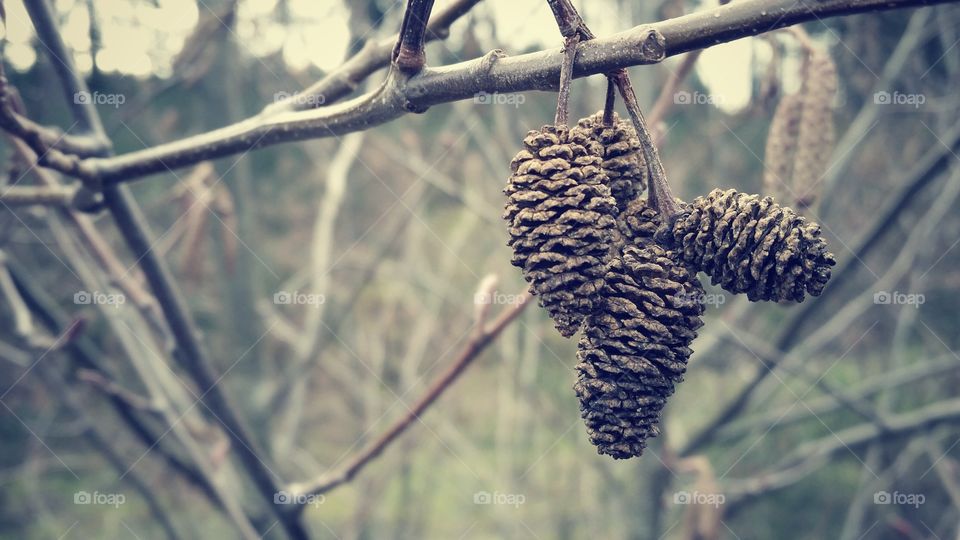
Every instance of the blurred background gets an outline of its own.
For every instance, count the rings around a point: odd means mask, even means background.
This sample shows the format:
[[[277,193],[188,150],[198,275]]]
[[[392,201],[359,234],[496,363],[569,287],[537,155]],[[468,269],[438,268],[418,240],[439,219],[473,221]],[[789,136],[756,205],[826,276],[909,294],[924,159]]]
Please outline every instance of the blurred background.
[[[960,7],[938,7],[832,19],[804,25],[812,44],[832,57],[840,84],[830,108],[837,136],[816,188],[820,202],[806,214],[821,225],[839,264],[825,294],[799,305],[752,303],[706,284],[711,299],[686,377],[663,415],[663,433],[641,458],[618,462],[597,454],[586,438],[573,389],[576,341],[560,338],[542,309],[531,304],[407,432],[350,481],[311,501],[302,516],[315,538],[911,538],[957,538],[960,533],[960,317],[959,109]],[[289,482],[305,482],[336,469],[405,414],[471,338],[477,286],[488,273],[500,277],[490,316],[510,308],[526,287],[506,245],[501,192],[524,133],[553,121],[554,93],[530,93],[447,104],[350,136],[275,146],[130,183],[194,316],[224,388],[248,421],[273,473]],[[56,332],[40,340],[42,320],[24,321],[6,296],[0,308],[0,538],[92,538],[233,537],[232,521],[195,476],[198,455],[244,509],[260,505],[226,437],[172,358],[165,330],[117,283],[143,279],[106,213],[93,215],[88,224],[121,259],[113,274],[101,272],[78,225],[53,208],[4,206],[0,211],[3,290],[30,288],[61,321],[79,322],[84,354],[58,346]],[[119,154],[235,123],[319,79],[371,40],[386,40],[398,30],[404,6],[392,0],[55,1],[63,33]],[[767,135],[779,99],[804,88],[804,45],[795,35],[780,31],[708,49],[668,100],[656,125],[667,175],[677,195],[688,201],[717,187],[762,193]],[[560,40],[546,3],[484,0],[454,24],[448,39],[428,45],[428,64],[435,66],[475,58],[496,47],[514,55],[559,46]],[[3,63],[32,120],[69,130],[72,121],[56,80],[56,67],[19,0],[4,1]],[[714,4],[596,0],[577,4],[598,36],[709,7]],[[645,111],[685,60],[630,69]],[[606,80],[594,77],[573,82],[572,119],[602,108]],[[37,173],[4,137],[0,152],[7,184],[35,185]],[[382,71],[357,90],[376,87]]]

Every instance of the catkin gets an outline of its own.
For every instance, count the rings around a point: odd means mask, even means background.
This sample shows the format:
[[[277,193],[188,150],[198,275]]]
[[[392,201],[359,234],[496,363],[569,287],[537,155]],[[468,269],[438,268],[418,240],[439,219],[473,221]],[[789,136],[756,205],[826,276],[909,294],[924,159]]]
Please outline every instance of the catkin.
[[[792,189],[793,168],[803,104],[800,94],[789,94],[782,97],[774,113],[769,130],[765,148],[763,181],[764,193],[782,201],[792,200],[788,197]]]
[[[822,178],[827,170],[835,141],[835,131],[832,104],[838,88],[837,68],[828,53],[817,50],[809,55],[805,66],[802,91],[802,110],[798,130],[796,152],[794,157],[793,174],[793,187],[794,201],[800,210],[813,207],[818,197]]]

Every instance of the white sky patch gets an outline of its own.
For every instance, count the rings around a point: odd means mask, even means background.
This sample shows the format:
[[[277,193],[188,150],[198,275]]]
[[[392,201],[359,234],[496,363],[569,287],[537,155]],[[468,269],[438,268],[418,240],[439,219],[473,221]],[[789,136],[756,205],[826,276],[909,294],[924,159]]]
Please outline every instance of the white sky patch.
[[[732,114],[741,111],[750,104],[753,80],[752,67],[753,56],[752,51],[752,38],[747,38],[705,49],[696,65],[696,72],[704,86],[708,89],[712,103],[725,112]]]

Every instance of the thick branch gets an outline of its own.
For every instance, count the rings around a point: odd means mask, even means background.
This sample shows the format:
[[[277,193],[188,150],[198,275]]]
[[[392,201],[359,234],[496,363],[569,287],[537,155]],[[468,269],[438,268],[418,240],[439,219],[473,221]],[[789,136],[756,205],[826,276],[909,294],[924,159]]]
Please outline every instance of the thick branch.
[[[517,92],[535,90],[556,90],[563,56],[559,48],[510,58],[496,52],[481,58],[436,69],[427,69],[406,81],[390,76],[381,88],[371,93],[337,105],[303,112],[262,115],[211,132],[112,158],[82,160],[63,170],[69,174],[115,183],[283,142],[340,135],[388,122],[410,111],[421,111],[433,105],[469,98],[480,92]],[[744,0],[729,5],[645,26],[583,43],[578,48],[574,77],[605,73],[628,66],[658,62],[666,57],[807,21],[860,12],[921,6],[955,0],[828,0],[811,4],[789,0]]]

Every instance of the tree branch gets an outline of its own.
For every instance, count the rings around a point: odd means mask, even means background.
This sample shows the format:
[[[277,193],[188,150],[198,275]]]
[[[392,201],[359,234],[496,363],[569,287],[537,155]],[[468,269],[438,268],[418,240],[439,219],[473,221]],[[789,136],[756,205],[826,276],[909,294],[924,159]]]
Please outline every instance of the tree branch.
[[[558,49],[508,57],[497,51],[477,59],[435,69],[426,68],[417,75],[407,79],[389,75],[383,86],[376,91],[337,105],[307,111],[260,115],[214,131],[111,158],[73,159],[62,167],[64,173],[108,183],[116,183],[284,142],[341,135],[391,121],[411,111],[422,111],[433,105],[470,98],[480,91],[513,92],[536,90],[556,90],[563,53]],[[806,21],[862,12],[914,7],[957,0],[827,0],[813,4],[788,0],[744,0],[732,4],[636,28],[607,37],[588,41],[579,46],[574,78],[609,72],[628,66],[655,63],[666,57],[770,31]]]
[[[270,104],[262,111],[261,116],[268,116],[282,112],[302,110],[331,105],[357,89],[361,82],[378,70],[389,65],[397,39],[389,38],[377,42],[368,41],[362,50],[326,76],[300,93],[285,100]],[[442,11],[434,13],[426,30],[425,38],[427,42],[444,39],[449,36],[451,25],[468,12],[482,0],[457,0]]]
[[[340,485],[348,482],[362,469],[377,457],[421,416],[487,347],[524,309],[530,300],[530,293],[524,293],[515,304],[504,310],[489,326],[485,326],[486,309],[478,309],[475,322],[475,330],[470,339],[447,370],[435,379],[424,393],[402,418],[398,419],[391,427],[378,438],[351,458],[343,467],[309,482],[293,484],[288,488],[290,492],[299,495],[321,495]],[[492,294],[497,282],[487,279],[482,282],[478,294]],[[294,497],[294,500],[307,500],[303,497]]]

